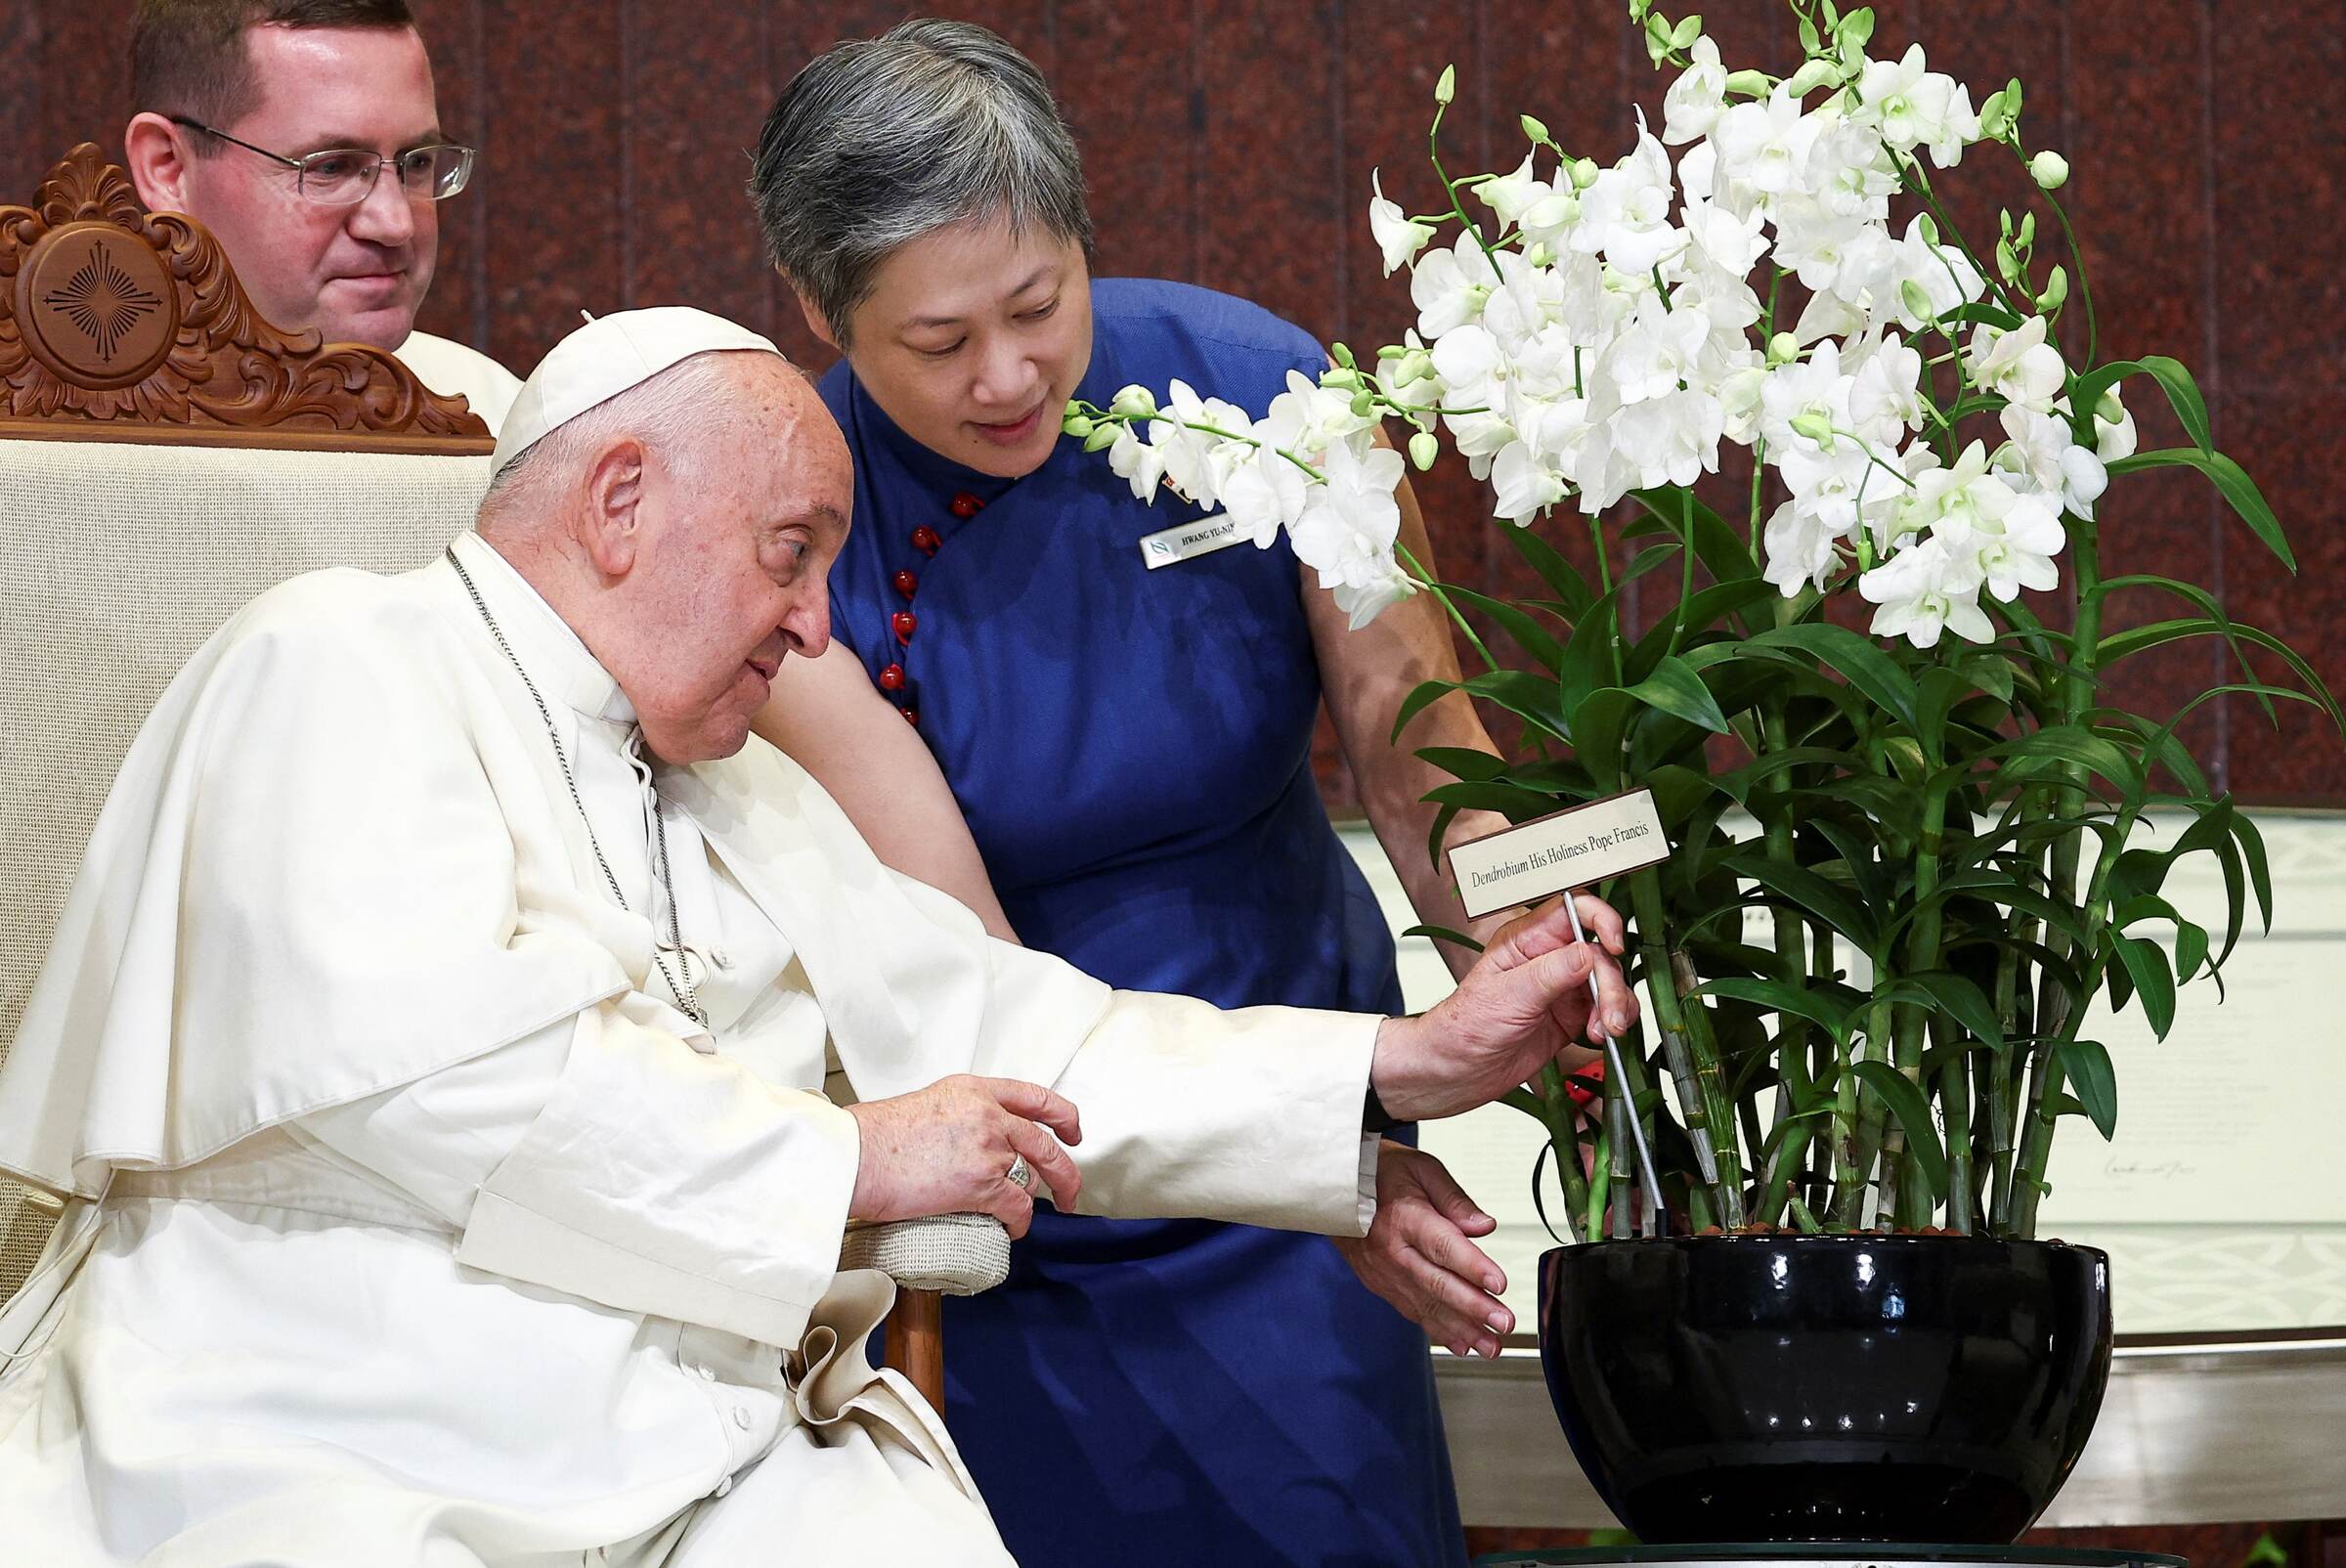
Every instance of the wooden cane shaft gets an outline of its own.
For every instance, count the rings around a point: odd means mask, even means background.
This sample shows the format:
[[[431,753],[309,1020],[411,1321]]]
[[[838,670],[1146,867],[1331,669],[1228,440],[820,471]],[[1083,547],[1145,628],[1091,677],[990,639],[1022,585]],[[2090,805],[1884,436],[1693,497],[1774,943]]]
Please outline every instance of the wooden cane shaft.
[[[944,1407],[941,1298],[936,1292],[902,1287],[886,1323],[886,1356],[889,1364],[904,1374],[940,1415]]]

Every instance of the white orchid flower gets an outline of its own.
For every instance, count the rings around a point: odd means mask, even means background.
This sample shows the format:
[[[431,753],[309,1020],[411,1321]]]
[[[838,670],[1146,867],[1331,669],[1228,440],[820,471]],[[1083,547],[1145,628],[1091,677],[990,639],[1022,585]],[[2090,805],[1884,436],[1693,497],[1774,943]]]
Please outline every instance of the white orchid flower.
[[[1135,427],[1128,423],[1120,426],[1107,454],[1112,471],[1129,482],[1133,494],[1138,501],[1151,501],[1163,475],[1163,453],[1135,433]]]
[[[1819,135],[1810,148],[1803,172],[1804,186],[1818,203],[1835,215],[1878,222],[1888,216],[1890,196],[1897,191],[1900,182],[1877,135],[1864,126],[1842,120]]]
[[[1993,624],[1977,603],[1981,581],[1974,561],[1955,558],[1943,542],[1934,538],[1923,541],[1862,575],[1857,582],[1861,595],[1878,606],[1869,629],[1879,636],[1905,636],[1917,648],[1928,649],[1935,646],[1944,631],[1950,630],[1971,641],[1984,643],[1994,639]]]
[[[1553,186],[1534,175],[1535,152],[1527,152],[1521,164],[1509,174],[1492,176],[1476,185],[1476,194],[1494,212],[1502,226],[1508,228],[1516,227],[1530,210],[1555,194]]]
[[[1977,301],[1984,290],[1985,280],[1959,249],[1932,242],[1925,235],[1923,218],[1918,215],[1907,227],[1885,285],[1883,302],[1892,318],[1908,330],[1920,330],[1931,318],[1944,317],[1964,305]],[[1930,317],[1918,316],[1904,298],[1906,283],[1912,282],[1920,289],[1930,310]]]
[[[1665,125],[1661,140],[1673,146],[1702,138],[1710,133],[1725,109],[1726,72],[1714,40],[1707,35],[1698,37],[1689,50],[1693,63],[1668,89],[1665,99]]]
[[[1282,527],[1292,529],[1306,510],[1311,486],[1307,474],[1286,457],[1270,450],[1256,449],[1252,458],[1234,467],[1221,486],[1221,503],[1225,512],[1239,524],[1257,547],[1269,547]]]
[[[1884,142],[1900,152],[1926,145],[1935,165],[1943,168],[1959,163],[1964,145],[1977,140],[1981,129],[1970,102],[1968,90],[1949,76],[1928,71],[1923,47],[1916,43],[1896,63],[1869,61],[1858,81],[1858,104],[1850,118],[1878,128]]]
[[[1710,319],[1698,310],[1665,311],[1658,305],[1641,310],[1630,326],[1602,357],[1601,364],[1614,378],[1622,404],[1631,405],[1669,396],[1689,376],[1710,332]]]
[[[1878,340],[1857,365],[1849,397],[1849,411],[1855,429],[1884,445],[1893,444],[1907,430],[1919,427],[1924,417],[1920,385],[1923,368],[1921,353],[1901,339],[1886,337]]]
[[[1719,441],[1723,432],[1723,412],[1717,399],[1698,390],[1686,387],[1625,409],[1612,421],[1613,449],[1635,467],[1639,486],[1648,488],[1666,484],[1692,485],[1704,471],[1716,471]]]
[[[1796,597],[1804,586],[1822,589],[1839,562],[1840,534],[1816,509],[1796,496],[1780,503],[1768,517],[1761,534],[1765,559],[1761,575],[1787,598]]]
[[[1415,264],[1411,281],[1412,301],[1420,314],[1418,326],[1425,337],[1436,341],[1449,332],[1479,320],[1488,297],[1500,282],[1495,266],[1472,233],[1461,233],[1451,247],[1430,250]]]
[[[1866,443],[1851,437],[1836,441],[1831,451],[1797,446],[1784,451],[1778,468],[1790,494],[1822,526],[1829,528],[1836,538],[1853,538],[1859,524],[1861,506],[1868,496],[1898,484],[1877,468]]]
[[[1979,324],[1973,334],[1966,358],[1972,380],[1981,389],[2004,397],[2012,404],[2039,412],[2049,412],[2066,381],[2066,370],[2059,350],[2047,341],[2047,322],[2042,316],[2031,317],[2015,330],[2003,331],[1986,323]]]
[[[1862,218],[1839,214],[1804,196],[1787,196],[1776,208],[1776,262],[1795,272],[1803,285],[1815,293],[1832,292],[1846,298],[1852,290],[1840,285],[1843,269],[1851,258],[1864,255],[1864,237],[1876,233]]]
[[[2062,509],[2091,521],[2095,502],[2108,482],[2106,466],[2094,452],[2076,442],[2067,416],[2058,413],[2043,413],[2012,404],[2001,412],[2001,422],[2011,441],[1997,454],[1994,465],[2025,476],[2028,488],[2057,501]]]
[[[1719,173],[1770,198],[1801,188],[1807,151],[1821,130],[1822,122],[1803,113],[1801,103],[1780,84],[1765,101],[1743,102],[1725,109],[1710,138],[1717,150]]]
[[[1435,233],[1431,224],[1409,218],[1397,204],[1382,196],[1381,171],[1372,170],[1372,198],[1368,213],[1371,236],[1380,248],[1383,275],[1389,277],[1398,269],[1412,261]]]
[[[1761,388],[1760,433],[1768,446],[1770,459],[1781,461],[1782,454],[1797,444],[1820,445],[1809,436],[1798,434],[1793,427],[1794,419],[1820,419],[1833,430],[1849,430],[1852,424],[1848,400],[1855,379],[1841,372],[1839,343],[1829,340],[1819,343],[1807,360],[1792,362],[1770,370]]]
[[[2139,437],[2133,415],[2124,406],[2117,387],[2114,383],[2104,394],[2095,412],[2096,454],[2106,465],[2131,457],[2137,452]]]
[[[1567,490],[1564,478],[1542,459],[1529,444],[1518,438],[1495,455],[1490,478],[1495,492],[1493,514],[1518,524],[1526,524],[1562,500]]]

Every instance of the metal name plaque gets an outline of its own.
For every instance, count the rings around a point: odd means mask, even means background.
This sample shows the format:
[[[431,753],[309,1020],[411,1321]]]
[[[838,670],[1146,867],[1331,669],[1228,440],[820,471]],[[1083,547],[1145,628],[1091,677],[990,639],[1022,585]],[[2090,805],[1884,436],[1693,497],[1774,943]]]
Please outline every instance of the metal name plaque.
[[[1565,809],[1457,846],[1450,851],[1451,867],[1467,916],[1472,919],[1567,890],[1586,887],[1668,859],[1671,849],[1650,791],[1643,788]]]

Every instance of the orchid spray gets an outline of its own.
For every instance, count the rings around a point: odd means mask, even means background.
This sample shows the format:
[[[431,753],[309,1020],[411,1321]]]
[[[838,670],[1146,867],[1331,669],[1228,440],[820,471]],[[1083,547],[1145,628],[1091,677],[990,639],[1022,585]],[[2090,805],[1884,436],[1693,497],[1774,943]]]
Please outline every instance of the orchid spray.
[[[2151,470],[2194,469],[2292,572],[2281,525],[2239,464],[2216,450],[2200,392],[2172,358],[2101,363],[2090,285],[2059,191],[2068,164],[2024,143],[2018,79],[1979,101],[1912,46],[1895,60],[1870,57],[1873,12],[1788,0],[1803,59],[1789,78],[1728,66],[1700,24],[1631,0],[1629,18],[1671,81],[1659,134],[1638,114],[1629,150],[1608,165],[1561,147],[1527,114],[1523,159],[1509,171],[1454,176],[1440,147],[1455,75],[1439,81],[1428,148],[1448,209],[1411,216],[1371,177],[1368,221],[1388,275],[1407,269],[1416,327],[1367,359],[1338,344],[1317,383],[1297,373],[1259,418],[1179,382],[1068,408],[1064,425],[1149,500],[1164,485],[1269,543],[1282,531],[1358,626],[1409,592],[1435,592],[1487,668],[1456,686],[1521,719],[1525,756],[1429,752],[1458,781],[1434,792],[1445,811],[1493,808],[1519,820],[1636,785],[1653,790],[1675,853],[1609,891],[1630,910],[1654,1031],[1604,1083],[1613,1114],[1585,1128],[1556,1072],[1508,1098],[1546,1125],[1574,1237],[1628,1233],[1631,1111],[1663,1162],[1666,1206],[1686,1227],[1928,1228],[2031,1237],[2056,1120],[2076,1112],[2110,1135],[2118,1109],[2110,1053],[2080,1028],[2098,990],[2167,1033],[2179,983],[2216,976],[2241,934],[2251,893],[2270,924],[2270,877],[2258,833],[2178,739],[2183,719],[2218,697],[2309,704],[2345,733],[2346,716],[2305,660],[2194,584],[2103,573],[2098,519],[2113,481]],[[1431,579],[1397,544],[1396,481],[1451,447],[1467,464],[1549,595],[1514,603]],[[2163,718],[2108,707],[2105,677],[2130,656],[2184,638],[2220,638],[2240,673]],[[1956,230],[1937,184],[1975,152],[2019,195],[1984,251]],[[2213,936],[2160,894],[2174,862],[2195,852],[2220,862],[2230,907]],[[2148,382],[2166,398],[2190,444],[2143,453],[2121,388]],[[1730,444],[1751,453],[1740,529],[1696,495]],[[1675,573],[1677,599],[1650,627],[1625,624],[1622,588],[1652,572]],[[2105,610],[2120,596],[2172,603],[2175,615],[2106,632]],[[1541,536],[1576,513],[1591,538],[1593,575]],[[1503,667],[1465,612],[1505,632],[1533,668]],[[1398,727],[1452,685],[1429,681],[1405,703]],[[2039,215],[2060,232],[2059,261],[2038,253]]]

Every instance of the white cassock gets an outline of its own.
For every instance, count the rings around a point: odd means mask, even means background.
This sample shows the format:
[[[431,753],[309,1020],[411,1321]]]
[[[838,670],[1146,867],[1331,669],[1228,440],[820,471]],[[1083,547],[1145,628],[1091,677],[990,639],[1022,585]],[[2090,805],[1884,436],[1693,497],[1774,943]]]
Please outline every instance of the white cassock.
[[[484,420],[492,437],[500,433],[505,417],[521,389],[522,382],[497,362],[469,346],[415,330],[393,353],[430,390],[445,396],[465,396],[472,411]]]
[[[456,548],[550,713],[577,776],[575,803],[540,713],[447,561],[402,578],[320,572],[265,594],[205,646],[168,691],[124,762],[0,1083],[0,1165],[75,1195],[43,1271],[1,1318],[0,1555],[22,1564],[300,1565],[1001,1563],[1001,1546],[939,1421],[898,1375],[867,1367],[862,1344],[893,1294],[883,1275],[836,1268],[858,1155],[855,1120],[831,1098],[894,1096],[963,1069],[1052,1084],[1082,1111],[1083,1208],[1130,1216],[1192,1215],[1358,1235],[1370,1217],[1372,1143],[1359,1129],[1374,1020],[1111,991],[1055,959],[989,939],[960,904],[882,868],[828,796],[770,746],[680,770],[650,763],[617,683],[502,558],[469,535]],[[669,913],[654,856],[656,809],[673,858],[675,914],[708,1030],[680,1012],[654,960]],[[627,902],[623,911],[588,847],[586,818]]]

